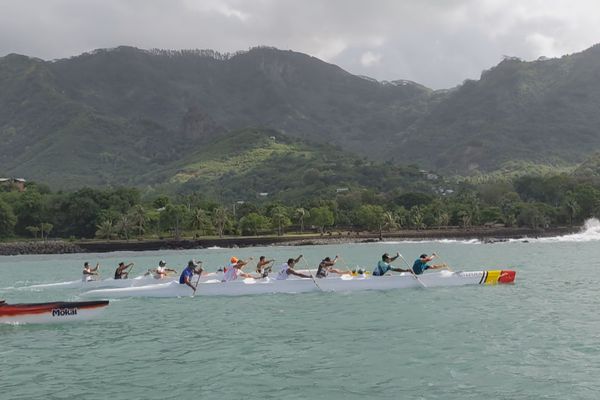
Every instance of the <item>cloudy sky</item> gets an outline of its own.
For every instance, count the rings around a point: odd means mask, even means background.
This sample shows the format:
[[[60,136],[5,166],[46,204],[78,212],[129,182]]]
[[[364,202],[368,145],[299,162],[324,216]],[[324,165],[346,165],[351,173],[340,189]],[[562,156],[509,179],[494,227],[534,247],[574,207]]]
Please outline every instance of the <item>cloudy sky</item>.
[[[478,78],[482,71],[498,63],[505,54],[531,60],[542,56],[555,57],[583,50],[600,41],[600,2],[596,0],[286,0],[6,0],[0,0],[0,56],[17,53],[48,59],[67,57],[94,49],[127,45],[145,48],[189,49],[194,48],[231,52],[259,45],[264,45],[304,52],[340,66],[352,73],[370,76],[380,80],[410,79],[433,88],[449,88],[468,78]]]

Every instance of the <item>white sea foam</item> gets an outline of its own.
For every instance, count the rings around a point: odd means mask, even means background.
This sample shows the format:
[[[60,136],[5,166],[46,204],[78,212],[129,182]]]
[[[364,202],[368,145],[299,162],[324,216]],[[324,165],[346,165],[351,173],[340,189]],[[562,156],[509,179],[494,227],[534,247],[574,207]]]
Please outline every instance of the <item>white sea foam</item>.
[[[478,239],[430,239],[412,240],[406,239],[408,240],[392,241],[385,240],[382,244],[400,244],[431,243],[447,243],[452,244],[450,243],[469,244],[480,244],[483,242]]]
[[[521,242],[525,240],[529,242],[545,243],[552,242],[581,242],[600,241],[600,221],[596,218],[592,218],[586,220],[580,231],[577,233],[567,235],[541,238],[523,239],[514,239],[510,242]]]

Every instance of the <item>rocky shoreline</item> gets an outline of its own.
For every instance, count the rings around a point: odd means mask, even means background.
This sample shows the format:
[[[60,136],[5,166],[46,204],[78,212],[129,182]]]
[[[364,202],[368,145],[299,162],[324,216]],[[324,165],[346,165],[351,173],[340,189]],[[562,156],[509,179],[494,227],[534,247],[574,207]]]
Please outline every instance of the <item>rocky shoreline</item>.
[[[53,240],[51,241],[34,241],[10,242],[0,243],[0,255],[16,255],[39,254],[56,254],[79,253],[85,252],[85,250],[74,243],[60,240]]]
[[[322,235],[316,234],[300,235],[246,237],[237,237],[194,239],[180,239],[112,241],[99,241],[93,240],[72,242],[59,240],[45,241],[29,241],[0,243],[0,255],[49,254],[80,253],[91,253],[121,251],[139,251],[173,249],[198,249],[212,247],[243,247],[277,245],[291,246],[314,245],[345,243],[358,243],[397,240],[430,240],[449,239],[466,240],[473,239],[480,240],[485,243],[492,243],[506,240],[566,235],[580,230],[576,227],[558,227],[542,230],[538,230],[523,228],[480,228],[460,229],[456,228],[420,230],[407,230],[389,233],[385,232],[380,238],[379,234],[362,232],[332,232]]]

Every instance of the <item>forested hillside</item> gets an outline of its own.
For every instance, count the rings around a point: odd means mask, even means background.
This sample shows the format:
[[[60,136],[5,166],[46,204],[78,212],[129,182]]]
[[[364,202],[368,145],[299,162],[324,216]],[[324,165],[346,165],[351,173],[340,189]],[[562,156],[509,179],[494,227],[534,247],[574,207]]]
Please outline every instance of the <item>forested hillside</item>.
[[[300,53],[261,47],[227,56],[210,51],[148,51],[127,47],[97,51],[62,60],[46,61],[13,54],[0,58],[0,174],[46,182],[55,187],[77,187],[81,185],[150,185],[189,181],[176,172],[187,164],[203,163],[207,148],[236,131],[250,127],[275,130],[287,136],[334,146],[335,150],[354,152],[357,159],[367,158],[379,163],[412,164],[449,175],[494,171],[510,161],[524,161],[541,164],[564,165],[580,162],[600,147],[600,45],[586,51],[556,59],[527,62],[509,58],[484,73],[479,81],[469,81],[449,91],[434,91],[408,81],[379,82],[350,74],[338,67]]]

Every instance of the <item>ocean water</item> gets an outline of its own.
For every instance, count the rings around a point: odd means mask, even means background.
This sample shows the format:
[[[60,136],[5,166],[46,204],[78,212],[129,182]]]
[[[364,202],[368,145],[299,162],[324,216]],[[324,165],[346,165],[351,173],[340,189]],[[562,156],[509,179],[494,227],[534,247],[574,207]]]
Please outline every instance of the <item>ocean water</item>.
[[[163,259],[179,270],[190,258],[199,258],[213,271],[233,255],[242,257],[266,255],[281,261],[303,253],[313,266],[322,258],[339,254],[343,265],[375,265],[383,252],[401,252],[410,262],[420,254],[435,251],[456,270],[511,269],[518,271],[515,285],[426,288],[345,293],[319,293],[250,296],[115,300],[97,320],[72,324],[0,326],[0,399],[439,399],[600,399],[600,223],[591,222],[579,236],[488,244],[473,241],[405,242],[284,247],[37,256],[0,257],[0,297],[11,303],[79,299],[77,290],[19,290],[24,285],[79,279],[83,261],[100,262],[103,276],[110,276],[119,261],[136,262],[133,273],[141,273]]]

